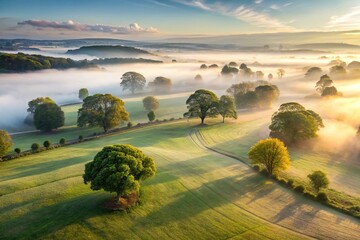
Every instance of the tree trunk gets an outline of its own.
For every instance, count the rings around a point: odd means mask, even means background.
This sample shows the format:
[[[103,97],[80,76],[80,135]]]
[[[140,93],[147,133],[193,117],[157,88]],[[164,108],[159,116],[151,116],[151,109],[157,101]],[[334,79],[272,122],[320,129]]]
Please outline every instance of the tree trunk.
[[[223,123],[225,123],[225,117],[223,115]]]
[[[119,194],[117,194],[115,199],[115,203],[118,203],[120,201],[121,197],[121,195]]]
[[[204,119],[206,118],[202,117],[201,118],[201,123],[203,126],[204,123]]]

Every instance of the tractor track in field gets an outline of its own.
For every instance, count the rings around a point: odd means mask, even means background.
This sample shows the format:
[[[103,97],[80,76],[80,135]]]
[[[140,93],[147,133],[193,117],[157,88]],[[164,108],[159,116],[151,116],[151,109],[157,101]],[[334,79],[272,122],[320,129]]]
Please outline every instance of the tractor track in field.
[[[245,160],[241,158],[228,154],[219,151],[208,146],[207,145],[204,138],[199,130],[200,129],[193,129],[188,132],[188,136],[191,141],[192,142],[197,146],[202,149],[211,153],[219,156],[222,158],[229,158],[233,160],[235,160],[241,163],[250,169],[252,169],[249,163]],[[322,236],[323,235],[316,236],[296,230],[293,228],[282,225],[275,222],[267,218],[253,212],[235,203],[231,203],[233,204],[244,211],[270,224],[275,225],[279,227],[300,235],[307,238],[316,239],[322,238],[326,239],[326,237]],[[227,199],[230,203],[232,201],[228,199]],[[254,174],[258,174],[255,171]],[[227,198],[223,196],[225,199]]]

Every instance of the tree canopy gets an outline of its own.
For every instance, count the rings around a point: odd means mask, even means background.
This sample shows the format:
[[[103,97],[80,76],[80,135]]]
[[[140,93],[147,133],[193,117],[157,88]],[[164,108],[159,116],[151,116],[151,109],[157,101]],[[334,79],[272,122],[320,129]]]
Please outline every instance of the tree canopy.
[[[64,126],[64,124],[65,118],[64,113],[58,105],[54,103],[48,102],[50,103],[45,103],[37,106],[34,115],[34,124],[36,128],[42,131],[50,131],[58,128]]]
[[[225,122],[225,118],[232,118],[236,119],[237,117],[237,113],[235,107],[234,99],[232,97],[227,95],[224,95],[220,97],[220,98],[218,106],[218,110],[219,114],[223,117],[223,123]]]
[[[270,137],[278,138],[288,144],[292,144],[300,141],[305,140],[316,137],[318,132],[321,127],[324,127],[321,117],[318,114],[311,110],[306,110],[303,106],[299,104],[294,102],[290,102],[281,105],[278,111],[273,114],[272,119],[271,125],[269,127],[270,131]]]
[[[154,159],[147,156],[140,150],[130,145],[113,145],[104,147],[101,151],[97,153],[92,162],[87,163],[85,166],[85,171],[83,177],[85,184],[90,183],[91,190],[100,190],[102,189],[109,192],[115,192],[117,195],[117,202],[122,196],[126,196],[134,192],[138,192],[140,188],[140,182],[149,178],[155,175],[156,169]]]
[[[323,72],[323,70],[319,67],[312,67],[308,69],[305,74],[305,77],[309,79],[315,79],[319,77],[320,77]]]
[[[258,106],[262,108],[267,108],[271,107],[273,101],[277,100],[280,94],[279,89],[274,85],[261,85],[255,88],[255,92],[258,98]]]
[[[188,110],[189,111],[183,115],[185,115],[194,117],[198,117],[201,119],[201,123],[204,124],[204,121],[206,117],[215,117],[219,114],[217,109],[219,102],[219,100],[215,93],[212,92],[208,90],[201,89],[196,91],[188,98],[186,102]]]
[[[3,130],[0,129],[0,159],[9,151],[11,146],[12,146],[12,139],[10,135],[9,135],[7,131]]]
[[[79,96],[79,99],[83,100],[87,97],[89,96],[89,92],[87,88],[81,88],[79,91],[78,98]]]
[[[148,87],[157,92],[162,92],[166,91],[167,92],[171,90],[172,86],[172,80],[169,78],[164,77],[160,76],[159,76],[155,78],[153,82],[149,82]]]
[[[77,123],[79,127],[90,126],[99,126],[103,128],[106,133],[110,129],[115,127],[124,121],[128,120],[129,115],[124,106],[124,102],[119,98],[115,97],[110,94],[97,94],[85,98],[82,107],[78,111],[78,118]]]
[[[252,164],[259,164],[264,166],[270,175],[274,175],[278,174],[280,170],[286,170],[290,165],[290,157],[288,151],[283,142],[278,139],[274,138],[267,138],[269,139],[261,140],[252,147],[248,153],[250,159]]]
[[[135,72],[126,72],[121,76],[122,81],[119,85],[123,87],[123,91],[128,90],[130,90],[132,94],[134,94],[136,90],[142,90],[144,87],[146,83],[146,79],[145,78],[142,74]]]
[[[320,92],[320,94],[322,94],[325,88],[328,87],[332,86],[333,82],[333,81],[329,76],[325,74],[326,75],[321,76],[319,81],[317,82],[315,88],[316,86],[316,90]]]
[[[147,115],[150,122],[154,121],[156,116],[155,115],[154,111],[150,111]]]
[[[152,96],[148,96],[146,97],[142,100],[143,102],[143,107],[148,111],[154,111],[158,109],[160,105],[159,101],[156,97]]]
[[[321,171],[314,171],[313,173],[308,175],[307,177],[309,178],[311,183],[318,193],[321,188],[325,188],[329,185],[329,181],[325,173]]]
[[[47,103],[56,103],[49,97],[39,97],[37,98],[32,100],[28,102],[28,107],[27,112],[31,113],[29,114],[34,114],[37,107],[42,104]]]

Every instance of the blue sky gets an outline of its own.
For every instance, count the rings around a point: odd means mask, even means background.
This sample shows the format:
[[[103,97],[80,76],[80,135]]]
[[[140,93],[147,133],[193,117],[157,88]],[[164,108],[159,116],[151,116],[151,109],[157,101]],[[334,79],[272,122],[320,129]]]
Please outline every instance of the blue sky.
[[[223,35],[247,33],[273,32],[313,31],[360,30],[360,0],[227,0],[223,1],[209,0],[101,0],[60,0],[56,1],[46,0],[0,0],[0,35],[7,38],[14,37],[44,38],[99,37],[111,37],[135,39],[140,38],[157,38],[173,36],[192,35]]]

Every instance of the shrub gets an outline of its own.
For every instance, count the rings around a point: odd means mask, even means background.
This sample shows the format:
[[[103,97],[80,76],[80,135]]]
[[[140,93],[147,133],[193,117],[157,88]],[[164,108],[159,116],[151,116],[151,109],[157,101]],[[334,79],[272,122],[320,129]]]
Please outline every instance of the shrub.
[[[16,148],[14,149],[15,153],[20,154],[21,153],[21,149],[20,148]]]
[[[84,138],[81,134],[78,138],[79,142],[81,142],[85,139]]]
[[[47,140],[45,142],[44,140],[43,146],[48,149],[50,148],[51,144],[51,142]]]
[[[305,189],[305,187],[301,185],[299,185],[295,187],[294,190],[300,193],[304,193]]]
[[[133,124],[132,122],[128,122],[127,125],[128,128],[130,128],[134,125]]]
[[[172,121],[176,119],[172,117],[171,119],[170,117],[170,121]]]
[[[31,146],[31,150],[34,152],[35,152],[39,151],[40,147],[41,146],[37,143],[33,143]]]
[[[320,192],[318,193],[316,198],[320,201],[324,202],[328,202],[329,200],[329,199],[326,193],[324,192]]]
[[[59,141],[60,146],[61,145],[64,145],[66,143],[66,139],[65,138],[61,138]]]
[[[292,179],[288,179],[288,182],[287,183],[289,187],[293,188],[294,186],[294,180]]]
[[[255,171],[260,171],[260,166],[258,165],[254,165],[253,167]]]

